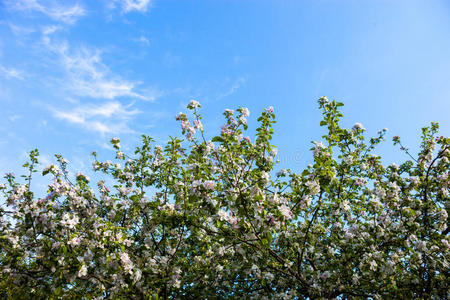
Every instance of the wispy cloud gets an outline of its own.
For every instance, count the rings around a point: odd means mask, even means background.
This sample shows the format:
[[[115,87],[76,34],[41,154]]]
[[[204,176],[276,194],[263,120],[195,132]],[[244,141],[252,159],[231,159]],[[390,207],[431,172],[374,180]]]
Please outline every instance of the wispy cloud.
[[[58,55],[59,62],[65,71],[68,77],[64,79],[64,87],[76,95],[81,96],[100,99],[114,99],[118,97],[128,97],[151,101],[155,99],[155,94],[149,94],[146,92],[137,92],[136,89],[140,82],[126,80],[115,74],[102,62],[101,55],[101,51],[97,49],[82,48],[74,51],[70,50],[67,42],[58,43],[52,43],[48,36],[44,36],[44,42],[49,49]]]
[[[227,97],[233,94],[244,84],[245,84],[245,78],[241,77],[239,77],[232,85],[227,91],[219,95],[216,99],[219,100],[223,98]]]
[[[133,41],[142,43],[148,45],[150,45],[150,41],[144,36],[140,36],[139,38],[133,39]]]
[[[6,2],[9,7],[19,10],[26,11],[36,11],[46,15],[52,19],[61,22],[69,24],[73,24],[81,17],[85,15],[85,11],[83,7],[78,3],[74,5],[70,6],[62,6],[59,1],[47,1],[43,5],[41,1],[35,0],[12,0]]]
[[[125,13],[130,12],[135,10],[138,11],[142,12],[146,12],[151,4],[151,0],[117,0]]]
[[[33,33],[35,30],[34,28],[26,27],[24,26],[11,23],[8,23],[8,25],[13,33],[17,36],[26,35]]]
[[[48,36],[48,35],[52,34],[61,29],[61,27],[60,26],[52,25],[50,26],[44,26],[42,29],[42,33],[44,36]]]
[[[0,74],[2,74],[4,76],[9,79],[12,78],[23,80],[25,75],[24,76],[24,72],[18,70],[13,68],[7,68],[0,65]]]
[[[50,109],[56,118],[67,121],[67,122],[80,125],[86,129],[92,131],[97,132],[103,135],[107,134],[130,133],[134,132],[129,128],[128,123],[132,118],[132,117],[140,112],[139,110],[130,108],[131,105],[127,106],[123,106],[120,102],[114,101],[98,104],[100,105],[82,103],[69,110],[62,110],[51,108]]]

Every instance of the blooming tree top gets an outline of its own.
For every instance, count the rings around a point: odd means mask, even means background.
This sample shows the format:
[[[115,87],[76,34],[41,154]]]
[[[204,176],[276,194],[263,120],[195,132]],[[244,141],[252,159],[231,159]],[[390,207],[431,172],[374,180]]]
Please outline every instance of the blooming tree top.
[[[0,209],[0,293],[4,298],[16,295],[32,298],[46,297],[109,298],[192,298],[196,299],[249,297],[259,299],[366,298],[448,298],[449,241],[448,232],[450,138],[438,136],[437,123],[422,129],[421,152],[415,157],[402,145],[399,136],[393,140],[411,158],[402,163],[383,166],[380,158],[372,152],[384,138],[387,129],[381,130],[376,137],[367,138],[362,124],[356,122],[352,129],[342,128],[339,122],[342,116],[338,109],[343,104],[323,97],[318,101],[324,117],[320,124],[329,130],[311,149],[315,162],[298,174],[287,169],[273,174],[277,150],[271,143],[275,118],[272,106],[263,111],[258,119],[259,126],[253,139],[246,135],[249,109],[224,110],[225,121],[219,134],[210,140],[205,138],[198,102],[193,99],[188,106],[190,114],[180,113],[176,118],[188,143],[174,137],[163,147],[155,145],[150,137],[144,135],[141,146],[131,155],[121,151],[119,138],[110,140],[116,151],[116,161],[98,161],[95,151],[93,169],[110,179],[96,182],[96,193],[88,176],[79,172],[71,182],[65,159],[57,155],[58,165],[48,165],[42,173],[51,180],[46,198],[36,198],[30,189],[32,178],[38,164],[38,150],[30,152],[30,161],[23,166],[29,171],[22,181],[9,173],[0,187],[6,203]]]

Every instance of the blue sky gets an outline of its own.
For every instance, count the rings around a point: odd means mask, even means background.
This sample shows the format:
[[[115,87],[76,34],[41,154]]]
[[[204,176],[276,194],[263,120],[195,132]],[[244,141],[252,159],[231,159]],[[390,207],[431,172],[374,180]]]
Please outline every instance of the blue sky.
[[[0,172],[14,171],[20,173],[18,166],[24,162],[28,150],[38,147],[44,164],[53,161],[52,154],[59,153],[68,158],[74,170],[90,170],[90,151],[96,150],[106,157],[113,155],[108,143],[111,137],[120,137],[125,148],[131,150],[139,144],[140,134],[147,133],[163,144],[169,135],[179,135],[179,125],[173,118],[193,98],[203,105],[204,122],[208,136],[217,133],[223,120],[220,114],[225,108],[250,107],[250,130],[254,130],[257,116],[265,107],[274,106],[277,117],[274,142],[278,147],[283,166],[299,169],[310,161],[310,141],[319,139],[324,132],[318,125],[320,118],[316,100],[323,95],[344,102],[345,126],[361,121],[370,136],[387,126],[389,139],[399,134],[408,146],[416,150],[421,127],[434,120],[440,123],[443,136],[450,132],[450,1],[363,1],[244,1],[113,0],[107,1],[3,0],[0,6]],[[378,151],[389,161],[407,158],[393,148],[390,141]]]

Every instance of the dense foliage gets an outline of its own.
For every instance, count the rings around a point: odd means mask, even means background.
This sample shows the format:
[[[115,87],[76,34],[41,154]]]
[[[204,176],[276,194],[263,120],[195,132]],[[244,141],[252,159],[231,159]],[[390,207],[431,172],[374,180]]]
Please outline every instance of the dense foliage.
[[[165,147],[155,145],[151,137],[143,136],[143,144],[132,154],[122,153],[118,138],[111,141],[117,152],[116,161],[98,161],[94,152],[93,170],[106,174],[105,179],[97,182],[98,191],[91,189],[89,176],[78,173],[72,181],[64,158],[57,155],[58,164],[47,166],[42,174],[52,178],[46,198],[36,197],[30,189],[33,174],[38,168],[38,151],[31,151],[29,162],[24,165],[29,172],[22,181],[7,173],[5,184],[0,185],[4,198],[0,213],[0,295],[4,298],[75,298],[148,299],[165,298],[202,299],[246,297],[260,299],[352,298],[357,299],[428,298],[447,298],[449,284],[449,239],[448,235],[450,138],[437,136],[437,123],[422,129],[420,153],[414,158],[396,136],[394,141],[411,159],[397,165],[382,166],[381,158],[373,153],[376,145],[383,141],[386,130],[367,140],[363,126],[357,122],[352,129],[342,128],[339,122],[342,116],[338,109],[342,104],[323,97],[318,100],[324,117],[320,124],[329,130],[321,142],[315,142],[312,151],[315,161],[299,174],[284,169],[273,174],[277,151],[271,143],[275,115],[271,106],[260,115],[256,137],[246,137],[248,109],[224,110],[225,122],[220,134],[209,140],[205,138],[198,102],[192,100],[188,106],[191,115],[181,113],[177,116],[187,141],[172,137]]]

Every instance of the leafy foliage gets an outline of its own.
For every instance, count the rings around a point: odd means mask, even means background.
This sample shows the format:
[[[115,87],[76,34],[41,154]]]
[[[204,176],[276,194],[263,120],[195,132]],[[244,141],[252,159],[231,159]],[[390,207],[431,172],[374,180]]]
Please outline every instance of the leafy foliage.
[[[449,241],[448,234],[450,138],[437,136],[437,123],[423,129],[421,149],[417,157],[412,156],[396,136],[393,141],[412,158],[398,165],[384,166],[372,150],[384,140],[385,128],[366,142],[365,129],[359,122],[351,129],[341,128],[339,121],[343,117],[339,110],[341,103],[322,97],[318,102],[324,116],[320,124],[329,130],[321,142],[313,142],[314,163],[298,174],[285,169],[273,175],[277,150],[271,143],[275,118],[272,106],[261,113],[254,143],[246,136],[248,109],[225,110],[225,122],[220,133],[209,141],[205,138],[198,102],[192,101],[187,105],[193,116],[192,124],[187,115],[180,113],[177,117],[187,141],[172,137],[165,147],[157,146],[150,137],[143,135],[141,146],[131,155],[122,152],[118,138],[110,140],[116,151],[116,161],[98,161],[95,151],[93,168],[108,178],[97,182],[98,193],[91,188],[89,177],[79,172],[71,183],[65,159],[57,154],[58,165],[48,165],[42,174],[53,177],[46,198],[36,198],[29,187],[38,162],[38,150],[30,152],[30,161],[23,166],[29,170],[22,183],[12,174],[7,174],[0,188],[5,198],[5,206],[0,209],[0,295],[4,298],[90,298],[138,299],[181,298],[191,299],[248,297],[261,299],[366,298],[448,298]]]

